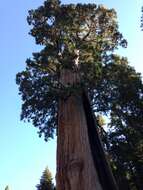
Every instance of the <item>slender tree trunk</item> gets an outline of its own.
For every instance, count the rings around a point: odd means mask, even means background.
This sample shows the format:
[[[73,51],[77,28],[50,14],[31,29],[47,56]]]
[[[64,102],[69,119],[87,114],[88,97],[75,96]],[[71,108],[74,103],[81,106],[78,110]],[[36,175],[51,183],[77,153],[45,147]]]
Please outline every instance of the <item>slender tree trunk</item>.
[[[88,137],[87,124],[81,96],[75,96],[71,95],[67,100],[60,100],[59,105],[58,128],[57,152],[57,190],[102,190],[102,189],[93,161]],[[61,80],[64,84],[71,83],[75,83],[78,79],[77,73],[73,73],[70,71],[66,70],[62,73]]]

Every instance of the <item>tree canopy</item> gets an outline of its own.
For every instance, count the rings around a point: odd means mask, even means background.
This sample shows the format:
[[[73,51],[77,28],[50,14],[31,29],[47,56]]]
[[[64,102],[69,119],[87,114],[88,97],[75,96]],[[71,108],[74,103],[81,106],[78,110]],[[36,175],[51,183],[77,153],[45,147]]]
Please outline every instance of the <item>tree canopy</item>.
[[[109,92],[109,87],[113,89],[113,85],[118,85],[114,80],[106,81],[113,69],[121,66],[128,69],[128,64],[123,64],[126,62],[124,58],[120,58],[113,54],[113,51],[117,49],[120,46],[126,47],[127,43],[120,32],[118,30],[117,17],[114,9],[108,9],[102,6],[98,6],[94,4],[76,4],[78,5],[71,4],[65,5],[56,0],[49,0],[44,2],[44,5],[34,10],[29,10],[29,15],[27,19],[30,26],[32,27],[30,33],[35,39],[37,44],[41,44],[42,50],[39,52],[33,53],[33,57],[26,60],[26,70],[23,71],[17,74],[17,79],[16,79],[23,102],[22,109],[21,119],[25,119],[32,120],[34,126],[39,127],[39,135],[45,134],[45,140],[52,137],[57,126],[57,103],[59,97],[67,97],[72,93],[78,93],[81,89],[85,89],[91,96],[91,100],[94,104],[94,110],[106,112],[110,110],[116,95],[113,90]],[[63,68],[76,69],[72,62],[77,58],[77,51],[80,67],[79,71],[81,78],[80,83],[73,86],[69,85],[63,86],[60,82],[60,73]],[[114,78],[120,77],[118,70]],[[105,95],[102,90],[107,91]]]

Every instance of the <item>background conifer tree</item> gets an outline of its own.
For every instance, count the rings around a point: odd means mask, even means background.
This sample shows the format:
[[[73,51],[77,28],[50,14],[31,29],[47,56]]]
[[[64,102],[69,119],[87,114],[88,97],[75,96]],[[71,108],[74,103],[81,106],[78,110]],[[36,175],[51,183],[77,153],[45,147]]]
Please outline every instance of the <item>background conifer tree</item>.
[[[40,184],[39,184],[36,186],[37,190],[54,190],[54,185],[52,181],[52,177],[51,173],[48,168],[46,168],[43,173],[40,180]]]
[[[5,190],[10,190],[8,184],[5,188]]]

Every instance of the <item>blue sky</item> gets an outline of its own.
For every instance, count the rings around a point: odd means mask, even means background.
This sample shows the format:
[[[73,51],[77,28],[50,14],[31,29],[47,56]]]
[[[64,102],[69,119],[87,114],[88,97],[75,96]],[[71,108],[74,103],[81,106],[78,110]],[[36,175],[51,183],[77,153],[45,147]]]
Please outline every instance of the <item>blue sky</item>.
[[[43,139],[38,139],[37,130],[28,123],[24,123],[20,121],[20,115],[21,101],[15,81],[15,74],[25,68],[25,62],[26,58],[31,56],[32,52],[38,50],[34,43],[34,39],[28,35],[29,27],[26,21],[27,11],[30,9],[35,8],[42,4],[43,0],[26,0],[22,1],[16,0],[11,1],[2,1],[0,4],[0,74],[0,153],[0,189],[3,190],[7,184],[9,185],[11,190],[36,190],[35,185],[39,183],[39,180],[43,170],[48,166],[53,174],[53,176],[55,175],[56,145],[55,141],[50,141],[49,143],[45,143]],[[135,67],[138,72],[143,72],[143,67],[142,63],[143,59],[143,33],[140,29],[140,25],[141,7],[143,4],[142,0],[131,1],[131,0],[122,1],[118,0],[97,0],[93,1],[81,1],[84,2],[90,2],[100,4],[105,4],[108,8],[113,8],[117,11],[120,30],[128,41],[128,48],[119,51],[120,54],[128,57],[130,64]],[[67,1],[63,0],[64,3],[71,3],[82,2],[77,0]]]

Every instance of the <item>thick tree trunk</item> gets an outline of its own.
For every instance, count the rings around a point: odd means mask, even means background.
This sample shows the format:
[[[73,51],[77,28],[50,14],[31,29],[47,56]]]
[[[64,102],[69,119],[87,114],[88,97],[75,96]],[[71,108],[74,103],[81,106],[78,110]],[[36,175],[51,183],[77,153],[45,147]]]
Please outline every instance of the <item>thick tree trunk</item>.
[[[104,153],[96,128],[93,114],[87,97],[85,93],[81,95],[72,95],[66,100],[61,99],[59,103],[58,127],[57,152],[57,190],[117,190],[116,185]],[[72,72],[69,70],[64,70],[61,76],[61,82],[65,85],[69,84],[67,83],[73,84],[79,81],[77,73]]]
[[[102,190],[102,189],[93,161],[88,137],[87,124],[83,106],[82,98],[78,96],[72,96],[65,100],[60,100],[59,105],[58,128],[57,151],[57,190]],[[78,78],[77,74],[73,73],[67,70],[62,73],[62,77],[61,81],[65,83],[64,84],[77,82]]]

